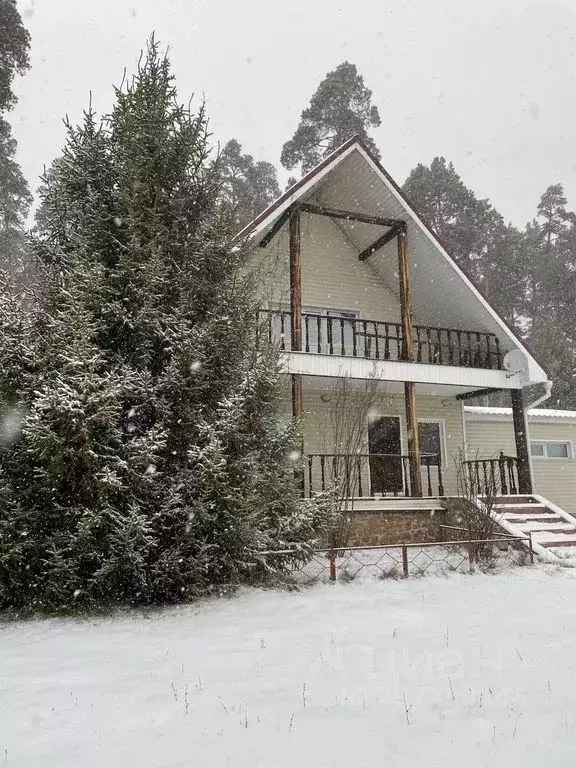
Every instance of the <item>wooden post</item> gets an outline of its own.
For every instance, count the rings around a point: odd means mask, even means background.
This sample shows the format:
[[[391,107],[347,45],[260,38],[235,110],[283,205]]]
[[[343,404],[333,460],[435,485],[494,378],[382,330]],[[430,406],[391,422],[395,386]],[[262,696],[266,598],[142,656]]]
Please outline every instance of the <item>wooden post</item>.
[[[408,253],[407,232],[405,227],[397,234],[399,284],[400,290],[401,323],[402,329],[402,356],[404,360],[412,361],[414,358],[412,316],[410,280],[410,274],[408,260]]]
[[[516,448],[518,480],[518,494],[532,494],[533,490],[531,473],[529,452],[528,431],[523,401],[522,389],[511,390],[511,397],[513,424]]]
[[[402,356],[404,360],[414,361],[414,353],[411,302],[410,277],[408,258],[407,230],[405,226],[397,235],[401,316],[402,336]],[[404,382],[408,448],[410,471],[411,491],[413,497],[422,497],[421,459],[420,454],[416,400],[415,382]]]
[[[297,207],[293,207],[290,212],[289,223],[289,253],[290,275],[290,299],[291,321],[291,350],[301,352],[302,348],[302,303],[301,280],[301,249],[300,226],[300,211]],[[303,409],[302,378],[301,374],[292,374],[292,403],[293,417],[296,419],[301,417]]]
[[[412,497],[419,498],[423,495],[422,487],[421,464],[418,427],[417,421],[415,382],[404,382],[407,429],[407,438],[409,458]]]

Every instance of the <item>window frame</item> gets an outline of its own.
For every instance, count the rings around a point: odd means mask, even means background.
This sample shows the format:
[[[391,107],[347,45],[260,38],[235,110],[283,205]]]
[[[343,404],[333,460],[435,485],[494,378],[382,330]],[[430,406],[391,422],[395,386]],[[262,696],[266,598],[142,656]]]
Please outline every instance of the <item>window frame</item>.
[[[559,461],[568,461],[573,460],[574,456],[573,448],[573,444],[571,440],[553,439],[530,439],[530,458],[536,460]],[[549,456],[547,447],[549,444],[564,445],[567,447],[567,456]],[[532,445],[543,445],[543,455],[533,454],[532,451]]]
[[[447,446],[446,439],[445,420],[441,418],[423,417],[418,417],[417,422],[419,423],[431,423],[438,424],[439,428],[440,448],[441,455],[440,460],[440,466],[445,469],[448,465]],[[421,460],[421,467],[426,466]]]

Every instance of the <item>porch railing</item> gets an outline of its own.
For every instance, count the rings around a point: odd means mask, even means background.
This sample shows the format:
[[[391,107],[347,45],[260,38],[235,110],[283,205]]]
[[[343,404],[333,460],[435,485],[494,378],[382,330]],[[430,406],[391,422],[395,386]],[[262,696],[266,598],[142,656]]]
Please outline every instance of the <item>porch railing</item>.
[[[487,496],[514,495],[518,493],[518,477],[517,458],[505,455],[501,452],[497,458],[479,458],[462,462],[469,487],[475,495]]]
[[[341,483],[343,495],[350,498],[362,498],[378,496],[411,496],[410,458],[406,455],[371,453],[373,454],[308,454],[305,458],[305,487],[306,495],[311,496],[315,493],[327,490],[335,483]],[[443,496],[444,492],[442,468],[439,457],[434,454],[423,454],[421,460],[422,482],[424,493],[430,497]]]
[[[349,318],[311,313],[302,313],[302,349],[297,351],[319,354],[359,357],[376,360],[402,360],[402,327],[400,323]],[[484,332],[426,326],[414,326],[414,362],[498,370],[502,368],[502,357],[498,338],[493,334]],[[278,343],[283,351],[292,351],[291,340],[291,315],[290,311],[262,310],[263,324],[269,340]]]

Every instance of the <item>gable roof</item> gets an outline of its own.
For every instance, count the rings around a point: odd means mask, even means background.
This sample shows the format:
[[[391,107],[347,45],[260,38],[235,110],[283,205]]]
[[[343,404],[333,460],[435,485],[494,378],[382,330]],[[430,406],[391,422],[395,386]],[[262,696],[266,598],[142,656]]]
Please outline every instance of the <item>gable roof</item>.
[[[501,341],[503,353],[516,346],[526,355],[529,382],[548,381],[548,376],[516,334],[490,304],[481,291],[452,258],[433,229],[419,216],[398,185],[378,160],[356,135],[339,147],[285,192],[238,234],[238,238],[248,237],[257,245],[287,209],[296,202],[316,202],[325,206],[374,215],[407,219],[408,238],[412,277],[413,304],[417,324],[473,330],[495,333]],[[392,241],[369,257],[370,265],[394,294],[398,290],[396,273],[397,265],[396,245]],[[335,225],[359,253],[374,242],[383,231],[382,227],[340,219]]]

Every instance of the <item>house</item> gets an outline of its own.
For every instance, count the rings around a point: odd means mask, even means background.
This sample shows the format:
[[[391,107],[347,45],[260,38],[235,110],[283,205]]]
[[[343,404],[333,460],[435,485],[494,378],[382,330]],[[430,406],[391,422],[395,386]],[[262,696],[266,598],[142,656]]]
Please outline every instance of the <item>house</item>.
[[[531,466],[534,492],[544,497],[570,514],[576,516],[576,458],[573,450],[576,440],[576,411],[536,408],[528,410],[527,415]],[[515,455],[515,445],[511,409],[465,405],[464,409],[467,458],[471,459],[482,456]]]
[[[258,272],[261,289],[263,332],[280,345],[285,380],[286,410],[301,423],[305,458],[304,487],[308,495],[327,486],[334,473],[347,475],[349,497],[377,500],[379,510],[407,507],[438,506],[437,498],[459,494],[459,474],[466,456],[464,405],[489,392],[510,392],[512,439],[503,446],[510,455],[505,467],[498,461],[498,442],[478,445],[483,455],[468,459],[467,472],[477,471],[488,460],[490,473],[505,482],[499,493],[533,493],[526,413],[547,398],[552,387],[545,371],[446,251],[437,237],[418,216],[391,176],[355,136],[346,142],[275,201],[239,234],[250,243],[250,267]]]

